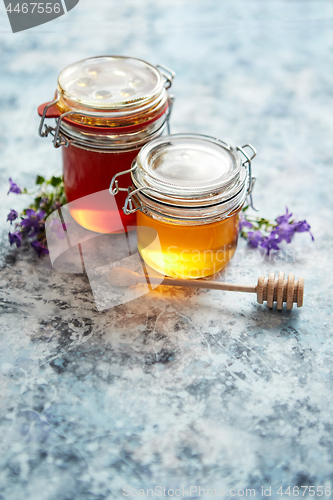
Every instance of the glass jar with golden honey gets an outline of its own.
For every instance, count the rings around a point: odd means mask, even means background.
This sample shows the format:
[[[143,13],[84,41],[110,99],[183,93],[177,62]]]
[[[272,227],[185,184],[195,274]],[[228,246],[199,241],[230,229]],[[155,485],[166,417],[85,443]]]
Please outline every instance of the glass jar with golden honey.
[[[135,58],[116,56],[102,56],[82,60],[67,67],[59,74],[57,90],[53,101],[39,106],[38,111],[41,117],[39,133],[42,137],[52,134],[55,148],[62,146],[64,186],[72,217],[82,226],[93,231],[105,233],[119,230],[119,213],[125,228],[135,224],[135,216],[127,217],[117,207],[115,203],[111,204],[108,190],[112,177],[118,172],[129,169],[142,146],[152,139],[160,136],[168,125],[173,99],[166,90],[171,86],[175,73],[163,66],[154,66],[146,62]],[[118,206],[122,207],[126,198],[126,193],[119,193]],[[46,118],[55,118],[57,124],[53,127],[44,123]],[[99,196],[88,197],[99,191]],[[128,174],[128,183],[132,182]]]
[[[125,214],[137,213],[137,236],[139,252],[146,263],[152,268],[161,273],[169,276],[195,279],[211,275],[221,270],[231,259],[236,249],[238,234],[238,215],[244,204],[247,195],[251,195],[254,182],[251,172],[251,162],[257,152],[250,144],[235,148],[218,139],[196,134],[176,134],[155,139],[143,147],[134,161],[130,170],[133,185],[123,208]],[[119,192],[118,174],[113,179],[109,191],[115,195]],[[152,239],[152,229],[159,238]]]

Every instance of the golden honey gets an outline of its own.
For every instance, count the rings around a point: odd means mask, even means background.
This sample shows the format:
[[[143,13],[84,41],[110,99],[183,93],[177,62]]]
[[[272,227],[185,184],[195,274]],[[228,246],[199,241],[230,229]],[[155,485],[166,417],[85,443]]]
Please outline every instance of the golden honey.
[[[231,259],[236,249],[238,233],[238,213],[224,220],[209,224],[197,225],[185,225],[168,223],[154,219],[139,211],[137,215],[137,229],[138,249],[143,259],[149,266],[162,274],[177,277],[194,279],[211,275],[221,270]],[[159,244],[152,245],[150,234],[146,230],[146,226],[156,230],[158,236]]]

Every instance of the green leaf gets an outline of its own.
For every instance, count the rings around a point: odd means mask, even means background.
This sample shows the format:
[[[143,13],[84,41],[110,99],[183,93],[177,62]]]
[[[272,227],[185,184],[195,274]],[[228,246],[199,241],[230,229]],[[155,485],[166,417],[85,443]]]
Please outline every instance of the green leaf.
[[[62,183],[62,177],[58,177],[52,176],[52,177],[49,182],[53,187],[55,187]]]
[[[40,185],[44,183],[45,182],[45,178],[43,176],[37,175],[36,180],[37,181],[35,181],[37,185]]]

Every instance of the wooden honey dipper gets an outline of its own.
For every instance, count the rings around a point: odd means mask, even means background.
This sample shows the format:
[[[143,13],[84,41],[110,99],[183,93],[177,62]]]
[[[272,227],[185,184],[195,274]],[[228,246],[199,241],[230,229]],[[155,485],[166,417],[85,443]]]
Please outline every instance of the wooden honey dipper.
[[[214,289],[228,291],[232,291],[250,293],[256,293],[258,303],[262,304],[266,300],[268,308],[273,308],[274,302],[277,302],[277,310],[282,310],[285,302],[288,310],[291,310],[295,302],[299,308],[303,306],[304,286],[304,278],[300,277],[296,282],[293,274],[289,272],[287,280],[283,272],[278,272],[278,278],[275,277],[275,273],[270,273],[268,279],[264,276],[260,276],[256,286],[227,283],[197,279],[195,280],[165,277],[161,283],[161,278],[149,277],[149,283],[170,286],[182,286],[196,288]],[[124,287],[133,286],[140,283],[147,284],[147,277],[121,267],[117,267],[112,269],[109,276],[109,280],[112,285],[118,287]]]

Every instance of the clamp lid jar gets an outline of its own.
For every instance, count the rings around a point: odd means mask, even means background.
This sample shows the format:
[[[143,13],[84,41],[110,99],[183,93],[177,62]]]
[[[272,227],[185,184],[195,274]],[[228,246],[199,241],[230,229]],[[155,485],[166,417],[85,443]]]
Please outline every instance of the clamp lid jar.
[[[100,56],[76,62],[62,70],[59,76],[54,100],[39,106],[38,111],[41,117],[39,133],[42,137],[53,135],[53,145],[57,148],[62,146],[65,190],[68,201],[72,202],[86,196],[107,189],[113,176],[121,170],[128,169],[142,146],[152,139],[160,136],[168,125],[173,99],[168,92],[174,76],[173,71],[161,66],[155,66],[136,58],[117,56]],[[112,231],[112,217],[103,216],[104,208],[96,207],[96,213],[90,212],[80,202],[76,201],[77,209],[71,214],[80,224],[89,229],[104,232]],[[47,118],[56,118],[56,123],[54,127],[44,123]],[[104,229],[96,221],[104,219]]]
[[[244,204],[247,195],[251,195],[254,182],[251,171],[251,162],[257,151],[250,145],[235,148],[220,140],[202,135],[190,134],[178,134],[156,139],[144,146],[132,164],[131,173],[133,187],[127,198],[123,209],[125,214],[137,213],[137,230],[139,251],[148,265],[160,272],[168,275],[189,278],[198,278],[218,272],[231,258],[236,248],[238,232],[238,214]],[[162,252],[152,251],[147,241],[147,227],[154,228],[157,232]],[[118,175],[113,178],[110,189],[115,194],[120,190],[117,179]],[[247,152],[247,148],[251,150],[251,157]]]

